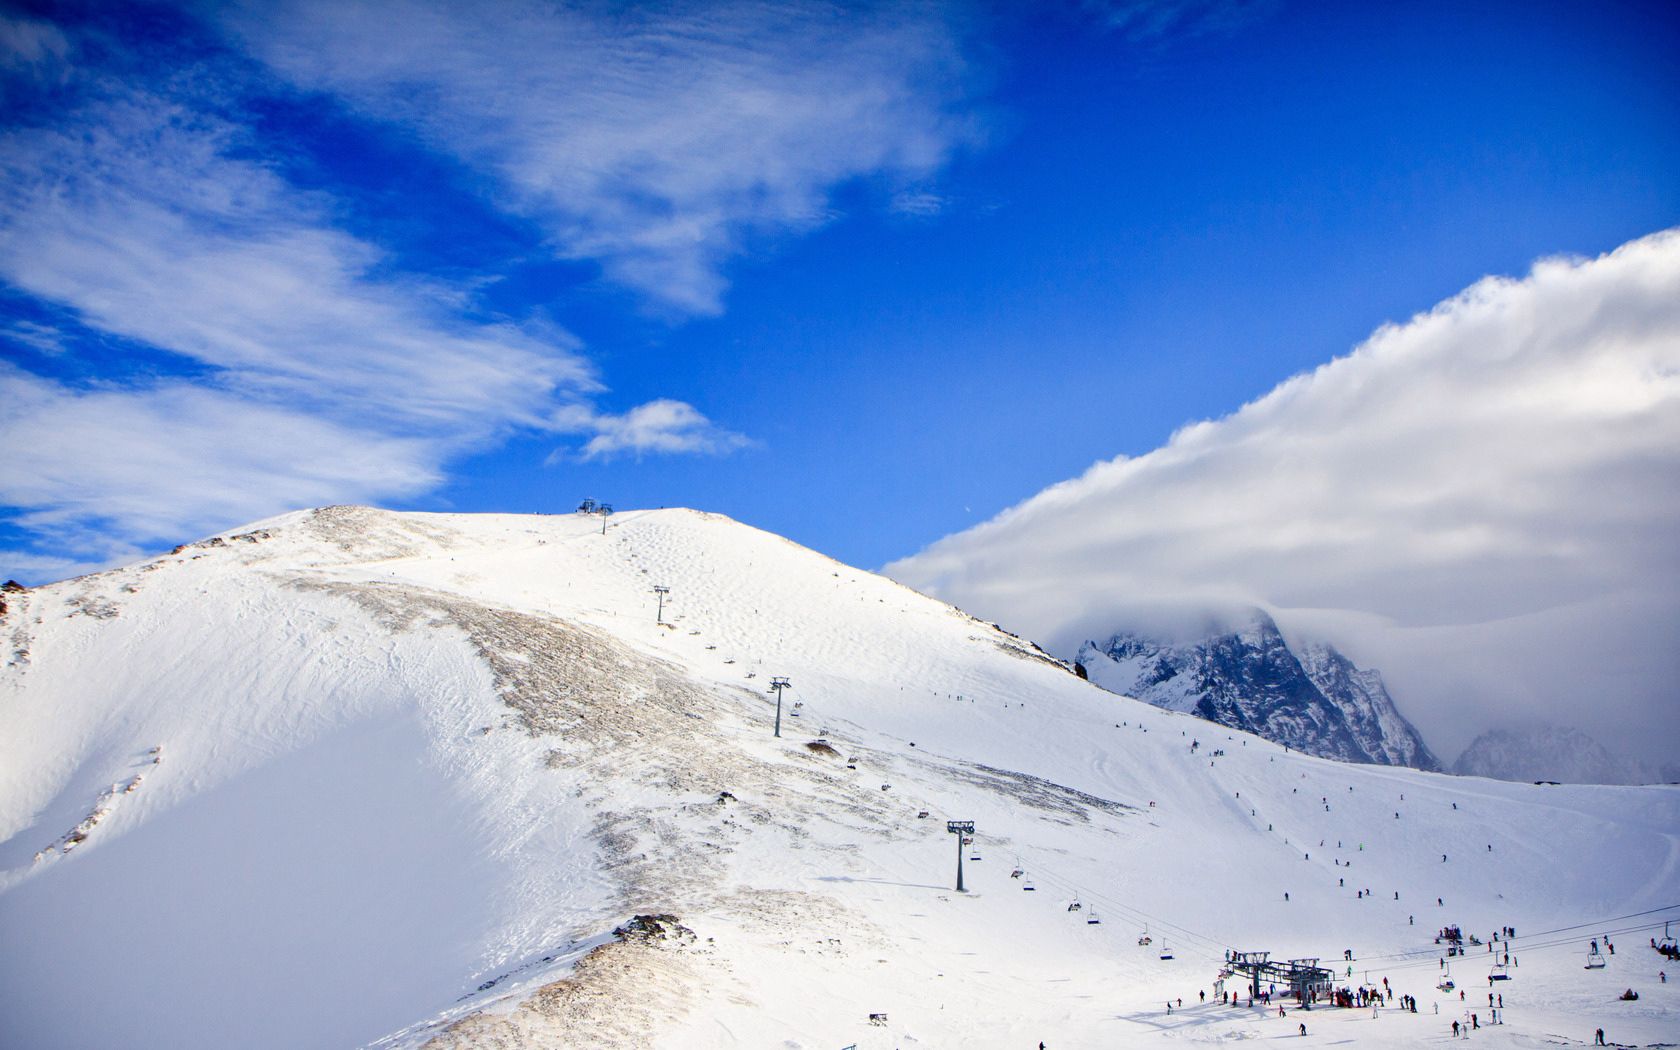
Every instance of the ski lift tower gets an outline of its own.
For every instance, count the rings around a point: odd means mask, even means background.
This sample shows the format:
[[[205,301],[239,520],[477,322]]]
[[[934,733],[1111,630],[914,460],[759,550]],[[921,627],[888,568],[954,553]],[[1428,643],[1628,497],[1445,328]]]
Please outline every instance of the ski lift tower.
[[[787,677],[773,677],[769,689],[776,694],[777,700],[774,736],[780,737],[781,714],[782,704],[782,691],[791,685]]]
[[[947,832],[957,836],[957,867],[956,888],[957,892],[966,892],[963,877],[963,845],[975,832],[975,822],[970,821],[947,821]]]
[[[1260,998],[1260,980],[1262,973],[1270,969],[1269,952],[1240,952],[1232,951],[1227,964],[1233,970],[1250,978],[1252,998]]]
[[[654,585],[651,590],[657,595],[658,601],[658,610],[656,614],[656,623],[662,623],[663,603],[670,590],[668,586],[660,585]]]

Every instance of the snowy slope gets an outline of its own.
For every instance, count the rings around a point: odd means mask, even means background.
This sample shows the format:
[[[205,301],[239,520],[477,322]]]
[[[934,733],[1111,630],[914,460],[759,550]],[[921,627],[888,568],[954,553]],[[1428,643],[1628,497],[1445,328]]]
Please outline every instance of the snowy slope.
[[[722,517],[677,509],[594,517],[445,516],[334,508],[279,518],[135,567],[7,596],[0,697],[0,1032],[29,1047],[565,1046],[1106,1046],[1293,1034],[1295,1016],[1195,1004],[1231,946],[1286,957],[1359,955],[1356,972],[1420,997],[1423,1014],[1312,1010],[1308,1040],[1403,1046],[1441,1037],[1459,1004],[1436,992],[1438,925],[1562,932],[1519,942],[1519,977],[1503,986],[1509,1025],[1477,1036],[1515,1047],[1609,1035],[1648,1043],[1677,1030],[1676,985],[1659,985],[1646,925],[1680,906],[1680,791],[1668,788],[1548,788],[1331,763],[1098,690],[1026,643],[900,586]],[[966,895],[951,890],[957,844],[944,819],[978,823]],[[1580,970],[1585,937],[1611,930],[1623,949],[1604,972]],[[771,737],[770,676],[789,676],[782,739]],[[1473,957],[1455,970],[1476,999],[1486,963]],[[653,585],[670,586],[665,625],[657,624]]]

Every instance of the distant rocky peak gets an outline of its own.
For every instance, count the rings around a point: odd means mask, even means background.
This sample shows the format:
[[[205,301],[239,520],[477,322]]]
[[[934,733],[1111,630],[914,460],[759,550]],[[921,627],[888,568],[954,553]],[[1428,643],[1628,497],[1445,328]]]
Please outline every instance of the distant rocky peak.
[[[1496,728],[1480,734],[1462,753],[1451,768],[1455,774],[1514,781],[1615,784],[1657,783],[1672,780],[1674,771],[1653,769],[1640,762],[1614,756],[1599,742],[1579,729],[1544,723],[1533,723],[1523,726]]]
[[[1223,725],[1252,732],[1305,752],[1346,761],[1409,766],[1431,770],[1441,768],[1414,728],[1397,710],[1377,671],[1359,668],[1327,642],[1309,641],[1292,647],[1269,614],[1255,607],[1219,618],[1202,637],[1160,637],[1135,628],[1117,632],[1104,641],[1086,641],[1077,656],[1092,682],[1171,710],[1188,711]]]

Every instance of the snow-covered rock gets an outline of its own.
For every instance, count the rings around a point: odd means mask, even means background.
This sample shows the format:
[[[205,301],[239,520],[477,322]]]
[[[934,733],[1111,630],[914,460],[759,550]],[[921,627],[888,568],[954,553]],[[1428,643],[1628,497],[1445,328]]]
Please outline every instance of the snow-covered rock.
[[[1280,1038],[1306,1022],[1311,1038],[1396,1049],[1440,1038],[1481,996],[1482,957],[1452,961],[1471,998],[1440,993],[1436,928],[1519,928],[1520,961],[1497,1046],[1581,1042],[1600,1024],[1623,1043],[1672,1038],[1680,1005],[1639,947],[1646,924],[1680,912],[1680,791],[1668,788],[1537,787],[1327,761],[1099,690],[1027,643],[935,600],[723,517],[673,509],[587,516],[455,516],[331,508],[281,517],[112,572],[6,594],[0,673],[0,1045],[59,1048],[758,1047],[1110,1046]],[[1420,999],[1420,1013],[1266,1009],[1207,1004],[1230,948],[1338,960],[1343,984],[1382,980]],[[1579,956],[1602,927],[1629,942],[1606,970],[1583,977]],[[777,739],[771,677],[790,678]],[[975,821],[966,850],[945,821]],[[967,893],[953,889],[959,848]],[[654,585],[669,587],[661,621]]]
[[[1199,639],[1170,642],[1135,631],[1116,633],[1103,642],[1086,641],[1076,657],[1091,679],[1106,688],[1169,710],[1185,712],[1313,754],[1345,761],[1408,766],[1432,771],[1441,768],[1413,726],[1401,715],[1386,690],[1378,671],[1360,669],[1330,645],[1315,641],[1292,649],[1268,614],[1254,608],[1235,629],[1215,628]]]
[[[1532,725],[1523,727],[1491,730],[1478,736],[1456,760],[1451,770],[1456,774],[1514,781],[1542,781],[1579,784],[1632,784],[1661,782],[1676,779],[1662,771],[1650,769],[1640,763],[1618,759],[1590,736],[1580,730],[1553,725]]]

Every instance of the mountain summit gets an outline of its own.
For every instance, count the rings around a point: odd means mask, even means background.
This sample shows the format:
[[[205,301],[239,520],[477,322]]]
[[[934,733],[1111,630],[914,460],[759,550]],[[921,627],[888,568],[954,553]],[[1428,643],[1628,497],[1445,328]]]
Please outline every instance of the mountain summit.
[[[1231,728],[1244,730],[1307,753],[1345,761],[1440,770],[1440,766],[1412,725],[1398,712],[1377,671],[1360,669],[1330,645],[1314,642],[1292,649],[1268,614],[1255,608],[1237,630],[1213,631],[1201,639],[1173,644],[1138,632],[1118,632],[1104,642],[1086,641],[1076,658],[1094,683],[1169,710],[1187,712]]]

